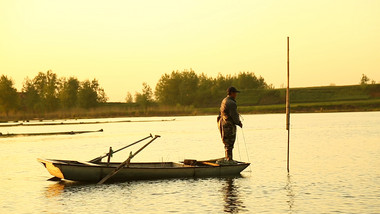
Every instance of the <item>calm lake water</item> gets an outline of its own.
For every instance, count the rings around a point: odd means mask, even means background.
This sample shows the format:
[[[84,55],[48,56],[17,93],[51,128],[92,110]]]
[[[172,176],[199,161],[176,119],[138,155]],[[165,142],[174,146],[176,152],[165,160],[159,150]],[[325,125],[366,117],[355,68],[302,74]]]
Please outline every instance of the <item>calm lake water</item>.
[[[244,115],[244,133],[239,129],[234,154],[236,159],[252,162],[252,166],[244,171],[241,177],[229,178],[183,179],[144,181],[99,185],[68,182],[59,183],[46,180],[52,176],[35,160],[39,157],[60,159],[89,160],[105,153],[111,145],[115,150],[152,133],[163,136],[137,155],[134,161],[181,161],[186,158],[202,160],[221,157],[225,154],[216,125],[216,116],[176,117],[176,121],[162,122],[115,123],[83,125],[13,127],[0,127],[2,133],[14,133],[95,130],[103,128],[105,132],[68,136],[53,136],[4,138],[0,139],[1,180],[0,185],[0,213],[241,213],[380,213],[380,112],[360,113],[293,114],[291,136],[291,170],[289,176],[286,170],[286,161],[287,133],[285,129],[285,115],[276,114],[260,115]],[[130,150],[117,153],[112,160],[122,161],[126,159],[130,151],[136,151],[140,146],[135,146]],[[133,120],[165,119],[163,118],[130,118]],[[82,121],[108,121],[121,119],[81,120]]]

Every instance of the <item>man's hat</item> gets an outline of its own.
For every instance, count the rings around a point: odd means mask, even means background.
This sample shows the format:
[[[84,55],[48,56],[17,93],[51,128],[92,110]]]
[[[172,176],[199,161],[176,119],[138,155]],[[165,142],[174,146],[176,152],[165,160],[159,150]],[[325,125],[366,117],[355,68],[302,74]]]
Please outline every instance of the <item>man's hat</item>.
[[[241,92],[239,91],[234,87],[230,87],[227,89],[227,93],[229,94],[234,92],[239,93]]]

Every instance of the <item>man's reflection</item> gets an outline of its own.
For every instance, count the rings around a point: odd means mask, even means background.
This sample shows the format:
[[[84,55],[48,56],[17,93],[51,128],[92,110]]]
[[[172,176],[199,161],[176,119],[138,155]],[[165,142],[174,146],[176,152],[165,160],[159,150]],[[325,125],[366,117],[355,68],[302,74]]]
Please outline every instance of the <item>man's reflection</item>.
[[[223,188],[224,198],[225,203],[224,206],[224,211],[230,213],[237,213],[245,208],[239,194],[238,188],[239,187],[234,184],[236,178],[225,178],[226,184]]]

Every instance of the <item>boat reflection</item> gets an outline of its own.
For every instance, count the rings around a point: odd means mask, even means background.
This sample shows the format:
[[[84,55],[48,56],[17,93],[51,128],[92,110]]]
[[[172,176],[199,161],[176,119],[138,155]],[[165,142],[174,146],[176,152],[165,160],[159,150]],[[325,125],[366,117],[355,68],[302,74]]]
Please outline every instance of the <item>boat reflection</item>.
[[[222,190],[224,194],[224,212],[229,213],[238,213],[239,211],[243,211],[245,207],[242,199],[239,192],[239,186],[235,184],[237,177],[233,177],[235,178],[225,178],[225,185],[224,185]]]
[[[61,181],[60,182],[54,183],[49,185],[46,189],[45,193],[45,197],[50,198],[60,196],[63,192],[64,194],[65,189],[69,188],[70,187],[82,186],[86,184],[84,184],[79,182]]]
[[[244,204],[244,199],[241,192],[241,187],[237,184],[239,179],[243,178],[242,176],[234,177],[229,177],[217,178],[222,187],[220,191],[221,191],[221,195],[223,199],[223,211],[226,213],[237,213],[241,212],[246,211],[246,206]],[[52,198],[61,197],[66,194],[69,193],[69,194],[86,191],[93,191],[95,187],[95,189],[104,189],[104,186],[97,186],[93,184],[83,183],[79,182],[63,181],[58,182],[50,184],[51,185],[47,186],[44,193],[46,198]],[[132,183],[120,183],[119,185],[124,186],[126,185],[128,186]]]
[[[46,188],[45,195],[45,197],[50,198],[58,196],[62,193],[64,189],[64,185],[59,182],[60,183],[55,183],[50,185]]]

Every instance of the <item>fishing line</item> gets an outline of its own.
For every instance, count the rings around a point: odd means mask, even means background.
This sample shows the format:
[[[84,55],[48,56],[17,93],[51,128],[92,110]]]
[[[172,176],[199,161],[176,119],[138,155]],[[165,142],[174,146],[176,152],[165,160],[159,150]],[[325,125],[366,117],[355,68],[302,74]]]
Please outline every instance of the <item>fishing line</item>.
[[[236,132],[236,138],[238,143],[237,144],[239,156],[239,159],[242,160],[241,157],[240,148],[239,144],[240,146],[240,142],[237,134]]]
[[[247,145],[245,137],[243,128],[241,128],[243,139],[245,147],[247,159],[248,161],[249,164],[250,162],[250,161],[248,152]],[[242,115],[239,115],[242,121],[244,121],[244,117],[243,119]],[[249,167],[249,172],[252,172],[251,165]]]
[[[243,128],[241,128],[242,132],[243,139],[245,146],[246,153],[248,162],[249,164],[250,162],[248,151],[246,142],[244,133]],[[248,172],[252,173],[250,172],[252,172],[251,165],[250,163]]]
[[[247,146],[244,133],[243,128],[241,128],[243,139],[245,146],[247,158],[248,162],[250,162],[249,157]]]
[[[250,162],[248,152],[247,146],[244,133],[243,128],[241,128],[243,139],[245,146],[247,158],[248,162]],[[238,116],[242,119],[240,120],[244,122],[244,119],[242,115],[240,115]]]

